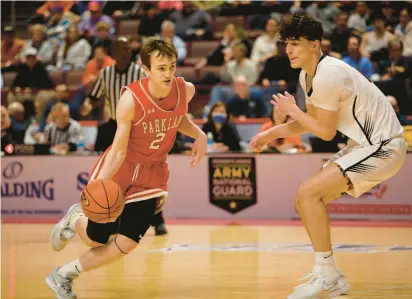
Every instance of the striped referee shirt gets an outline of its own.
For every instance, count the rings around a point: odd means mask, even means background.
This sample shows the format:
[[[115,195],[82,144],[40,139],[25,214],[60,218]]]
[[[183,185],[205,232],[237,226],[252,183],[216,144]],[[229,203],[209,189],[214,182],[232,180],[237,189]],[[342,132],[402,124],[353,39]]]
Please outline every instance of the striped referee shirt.
[[[89,96],[93,100],[97,100],[104,95],[105,101],[105,106],[109,107],[111,117],[116,120],[116,107],[118,102],[120,98],[120,92],[122,87],[130,84],[135,81],[139,80],[145,77],[145,74],[141,65],[132,62],[129,66],[124,72],[120,72],[116,69],[115,65],[104,68],[100,73],[98,78],[95,83]]]

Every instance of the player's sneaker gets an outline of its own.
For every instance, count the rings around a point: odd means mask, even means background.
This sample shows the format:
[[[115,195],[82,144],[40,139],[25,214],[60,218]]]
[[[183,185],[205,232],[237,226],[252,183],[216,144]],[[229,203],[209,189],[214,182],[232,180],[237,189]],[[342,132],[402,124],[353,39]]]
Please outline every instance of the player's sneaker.
[[[70,227],[70,221],[74,219],[74,218],[78,218],[79,214],[83,215],[83,211],[80,204],[73,204],[69,209],[65,216],[55,225],[51,233],[51,241],[53,250],[57,251],[61,251],[76,234]]]
[[[77,295],[72,292],[72,287],[73,279],[71,278],[65,278],[58,274],[59,267],[58,267],[52,271],[46,278],[46,282],[49,287],[56,293],[57,299],[77,299]]]
[[[325,277],[322,273],[310,273],[300,280],[308,280],[307,282],[296,287],[295,288],[293,293],[286,298],[291,299],[317,299],[321,294],[326,296],[327,298],[331,298],[345,294],[349,291],[349,285],[344,278],[343,274],[339,274],[338,276],[330,278]]]

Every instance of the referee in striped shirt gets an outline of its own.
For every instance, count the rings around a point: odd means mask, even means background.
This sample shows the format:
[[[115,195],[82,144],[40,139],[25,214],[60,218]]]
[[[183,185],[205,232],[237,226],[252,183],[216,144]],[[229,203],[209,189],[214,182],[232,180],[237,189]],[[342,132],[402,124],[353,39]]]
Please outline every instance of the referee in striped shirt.
[[[95,104],[101,97],[104,97],[106,107],[109,110],[111,118],[115,121],[116,117],[116,110],[117,102],[119,101],[121,88],[145,77],[142,66],[131,60],[132,54],[129,42],[125,37],[120,37],[113,43],[112,52],[113,58],[116,62],[115,65],[104,68],[100,73],[89,95],[89,99]]]

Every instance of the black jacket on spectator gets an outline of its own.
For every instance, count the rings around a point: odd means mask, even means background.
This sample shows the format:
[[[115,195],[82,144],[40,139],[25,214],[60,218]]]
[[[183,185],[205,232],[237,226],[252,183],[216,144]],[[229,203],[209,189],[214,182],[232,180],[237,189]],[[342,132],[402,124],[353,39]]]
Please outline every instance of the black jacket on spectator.
[[[33,69],[29,69],[28,64],[20,64],[15,66],[15,71],[18,73],[11,87],[16,87],[38,89],[54,89],[54,84],[50,78],[46,69],[41,62],[37,62]]]
[[[212,54],[207,57],[207,65],[220,66],[222,66],[224,63],[224,55],[222,51],[226,46],[220,44],[218,48],[215,49],[212,53]],[[246,56],[249,57],[250,57],[251,51],[251,47],[248,41],[247,40],[243,40],[242,43],[246,46],[247,50]]]
[[[164,20],[165,20],[165,16],[162,14],[156,14],[153,19],[150,19],[146,16],[142,17],[140,27],[139,25],[138,34],[141,36],[153,36],[160,33],[161,29],[161,25]]]
[[[345,53],[347,51],[347,47],[348,41],[351,36],[355,36],[354,35],[349,27],[347,30],[341,33],[338,33],[336,29],[333,30],[330,36],[330,38],[332,50],[341,54]]]
[[[300,69],[294,69],[291,67],[289,58],[286,56],[281,56],[275,55],[268,59],[265,64],[262,72],[259,78],[259,82],[261,83],[263,79],[267,79],[271,81],[285,80],[288,84],[296,84],[299,78]]]
[[[236,96],[230,99],[227,105],[227,111],[232,115],[236,117],[240,116],[244,116],[248,118],[260,118],[265,116],[266,112],[266,108],[263,103],[261,98],[255,98],[257,95],[251,92],[248,99],[241,99]]]
[[[241,150],[240,143],[241,140],[235,125],[229,122],[224,123],[220,131],[218,133],[217,131],[214,124],[212,123],[206,122],[208,123],[205,123],[202,129],[205,134],[211,132],[213,135],[214,142],[218,143],[222,143],[227,146],[228,146],[231,151],[239,151]]]
[[[8,128],[4,133],[1,138],[1,150],[4,151],[5,147],[10,144],[23,144],[24,142],[24,136],[25,132],[23,131],[18,131],[12,129],[12,128]]]

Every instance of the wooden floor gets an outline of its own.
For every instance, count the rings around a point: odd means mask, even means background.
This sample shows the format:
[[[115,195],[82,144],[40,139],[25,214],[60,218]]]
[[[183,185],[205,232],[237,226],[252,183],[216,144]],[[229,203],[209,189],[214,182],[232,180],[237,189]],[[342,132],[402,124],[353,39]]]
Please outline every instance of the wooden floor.
[[[126,299],[133,298],[156,299],[269,299],[286,298],[296,284],[299,277],[310,271],[313,263],[313,254],[308,246],[299,245],[309,243],[302,226],[245,226],[169,225],[169,237],[155,237],[150,230],[138,250],[112,265],[82,275],[74,284],[74,290],[79,298]],[[334,227],[332,231],[334,244],[342,246],[335,253],[340,267],[344,272],[352,287],[351,295],[338,298],[367,299],[401,299],[412,298],[412,228]],[[3,224],[2,229],[2,281],[1,298],[19,299],[26,298],[54,298],[53,294],[47,287],[44,281],[46,275],[56,266],[74,259],[87,249],[77,237],[64,251],[57,253],[52,251],[48,240],[51,224]],[[359,245],[372,245],[367,247]]]

